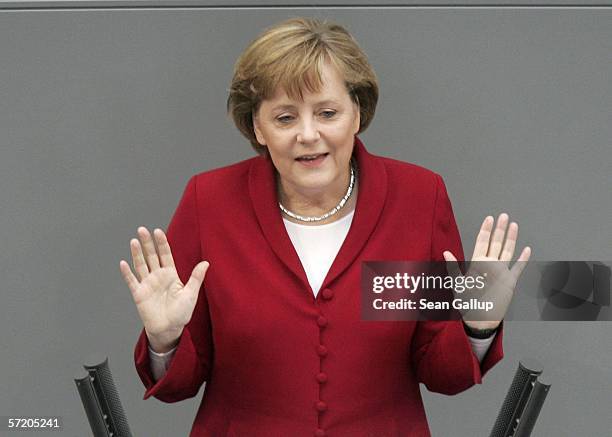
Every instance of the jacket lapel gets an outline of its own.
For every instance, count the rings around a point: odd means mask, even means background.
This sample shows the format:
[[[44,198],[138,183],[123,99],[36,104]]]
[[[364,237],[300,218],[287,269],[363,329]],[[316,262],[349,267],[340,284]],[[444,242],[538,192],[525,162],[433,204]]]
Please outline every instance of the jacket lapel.
[[[367,152],[362,142],[355,136],[354,152],[358,166],[359,188],[354,217],[349,231],[322,285],[322,289],[334,280],[353,262],[365,245],[379,220],[385,202],[387,191],[387,175],[383,163]],[[254,160],[249,172],[249,193],[254,210],[262,232],[272,249],[285,266],[310,290],[309,283],[296,251],[292,244],[284,225],[278,205],[274,165],[269,157],[259,157]]]
[[[254,210],[262,232],[273,251],[286,267],[310,290],[310,287],[304,270],[284,225],[278,204],[277,195],[275,170],[272,160],[268,157],[261,156],[256,158],[250,168],[248,184],[249,193]]]
[[[359,171],[358,176],[359,189],[355,212],[348,234],[322,284],[321,289],[325,288],[337,278],[357,257],[374,231],[383,209],[387,193],[387,175],[384,165],[379,159],[368,153],[359,138],[355,137],[354,155],[356,156]]]

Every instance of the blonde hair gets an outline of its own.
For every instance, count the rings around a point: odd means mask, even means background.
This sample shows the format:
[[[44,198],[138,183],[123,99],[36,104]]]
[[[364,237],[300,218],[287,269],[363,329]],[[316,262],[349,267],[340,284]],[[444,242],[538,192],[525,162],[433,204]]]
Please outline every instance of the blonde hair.
[[[318,92],[322,85],[321,75],[323,63],[328,60],[335,66],[343,77],[349,94],[360,109],[360,125],[358,133],[364,131],[373,119],[378,98],[378,82],[365,54],[347,30],[340,25],[332,22],[305,18],[293,18],[269,27],[248,45],[236,62],[227,102],[227,110],[240,132],[247,138],[258,153],[264,154],[267,149],[258,143],[253,129],[253,118],[262,100],[271,97],[279,85],[291,99],[303,99],[303,91]]]

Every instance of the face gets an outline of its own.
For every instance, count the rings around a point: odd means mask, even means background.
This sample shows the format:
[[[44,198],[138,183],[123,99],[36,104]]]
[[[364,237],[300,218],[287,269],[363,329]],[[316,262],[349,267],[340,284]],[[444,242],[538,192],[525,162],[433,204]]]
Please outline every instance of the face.
[[[285,191],[297,191],[303,194],[344,193],[349,179],[349,165],[354,143],[354,135],[358,132],[360,123],[359,108],[349,95],[340,73],[330,64],[326,63],[322,70],[322,86],[318,93],[303,92],[304,101],[290,99],[283,89],[278,89],[274,96],[261,102],[259,109],[253,118],[256,137],[259,143],[266,146],[275,167],[281,179],[281,185]]]

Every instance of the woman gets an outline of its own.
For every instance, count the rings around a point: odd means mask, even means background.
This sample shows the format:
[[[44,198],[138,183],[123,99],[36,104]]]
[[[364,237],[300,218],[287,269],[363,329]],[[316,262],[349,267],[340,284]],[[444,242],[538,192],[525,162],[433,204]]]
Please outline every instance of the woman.
[[[260,156],[229,166],[192,176],[166,233],[138,228],[138,238],[130,241],[135,276],[125,260],[119,266],[135,300],[144,328],[135,349],[136,368],[146,388],[145,399],[152,395],[168,403],[195,396],[205,381],[204,395],[190,436],[426,436],[430,435],[419,389],[420,381],[433,391],[453,395],[481,382],[482,375],[503,357],[500,321],[440,322],[361,322],[359,285],[362,260],[463,260],[461,241],[441,176],[420,167],[369,154],[356,135],[366,129],[373,117],[378,95],[376,78],[363,52],[342,26],[305,19],[293,19],[273,26],[253,41],[237,61],[227,106],[238,128],[249,140]],[[519,228],[502,213],[493,231],[493,217],[486,217],[478,237],[473,259],[511,261]],[[500,294],[508,302],[520,270],[514,267],[501,272],[509,286]],[[530,252],[527,248],[518,260],[527,261]]]

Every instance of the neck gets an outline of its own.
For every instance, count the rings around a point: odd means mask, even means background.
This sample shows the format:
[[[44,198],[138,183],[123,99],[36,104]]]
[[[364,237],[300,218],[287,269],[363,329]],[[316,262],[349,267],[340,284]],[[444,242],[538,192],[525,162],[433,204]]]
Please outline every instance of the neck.
[[[279,178],[278,182],[279,200],[282,205],[290,211],[296,214],[306,217],[316,217],[324,215],[337,206],[341,199],[345,196],[350,180],[350,169],[338,183],[333,184],[333,187],[323,190],[307,190],[293,186],[283,181]],[[283,214],[284,218],[292,222],[309,225],[319,225],[333,222],[345,216],[355,209],[358,187],[357,177],[355,181],[352,193],[347,202],[337,213],[324,220],[313,222],[304,222]]]

